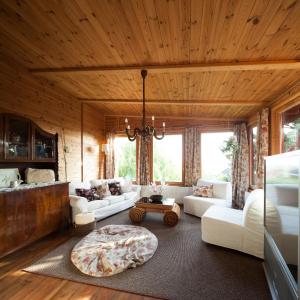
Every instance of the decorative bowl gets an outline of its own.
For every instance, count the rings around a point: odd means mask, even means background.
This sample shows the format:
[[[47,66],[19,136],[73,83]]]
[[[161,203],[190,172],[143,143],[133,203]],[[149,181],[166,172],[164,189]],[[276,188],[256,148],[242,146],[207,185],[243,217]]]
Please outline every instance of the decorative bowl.
[[[163,196],[161,195],[151,195],[150,198],[151,199],[153,203],[162,203],[162,200]]]

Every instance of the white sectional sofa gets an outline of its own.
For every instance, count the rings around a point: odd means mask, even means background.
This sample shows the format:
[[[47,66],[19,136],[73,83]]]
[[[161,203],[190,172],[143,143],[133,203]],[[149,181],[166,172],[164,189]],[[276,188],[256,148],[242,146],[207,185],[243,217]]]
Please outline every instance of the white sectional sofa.
[[[202,240],[208,243],[236,250],[253,255],[258,257],[263,258],[263,242],[264,228],[263,223],[264,215],[264,191],[259,189],[251,193],[246,202],[244,209],[240,210],[227,207],[213,206],[208,209],[203,215],[201,220],[202,234]],[[274,206],[272,212],[276,215],[276,209]]]
[[[205,185],[209,185],[213,184],[213,198],[202,197],[191,195],[185,196],[183,200],[184,204],[184,212],[200,217],[205,213],[208,208],[214,205],[225,207],[230,207],[232,199],[232,190],[231,183],[227,182],[208,180],[198,179],[197,186]],[[192,189],[191,192],[192,195]]]
[[[76,214],[89,212],[93,212],[96,220],[99,220],[121,211],[129,208],[133,206],[136,201],[140,198],[140,193],[141,187],[137,185],[132,185],[132,191],[127,192],[117,196],[108,196],[101,200],[97,200],[89,201],[84,197],[76,196],[75,188],[83,188],[88,189],[94,186],[101,184],[104,180],[98,179],[100,180],[83,181],[85,182],[78,181],[74,181],[69,184],[69,195],[70,203],[72,210],[72,219],[74,223]]]

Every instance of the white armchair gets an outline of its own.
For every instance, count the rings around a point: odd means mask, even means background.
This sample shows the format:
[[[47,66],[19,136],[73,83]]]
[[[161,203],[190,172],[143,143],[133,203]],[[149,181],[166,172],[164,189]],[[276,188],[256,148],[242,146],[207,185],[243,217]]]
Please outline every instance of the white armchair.
[[[264,215],[264,194],[263,190],[259,189],[252,192],[247,199],[244,210],[233,209],[228,207],[212,206],[206,211],[202,217],[202,240],[208,243],[228,248],[233,249],[253,255],[257,257],[263,258],[264,234],[264,228],[263,223]],[[268,211],[277,221],[279,217],[277,209],[271,202],[267,201]]]

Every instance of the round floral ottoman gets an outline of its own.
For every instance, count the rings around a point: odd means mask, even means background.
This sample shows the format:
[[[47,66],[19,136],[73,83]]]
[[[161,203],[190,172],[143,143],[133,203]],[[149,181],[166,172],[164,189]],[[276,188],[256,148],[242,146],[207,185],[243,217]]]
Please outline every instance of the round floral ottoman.
[[[155,235],[145,228],[139,226],[125,225],[109,225],[93,231],[77,243],[74,247],[71,253],[71,262],[82,272],[88,275],[98,277],[110,276],[122,272],[127,269],[136,267],[143,264],[151,258],[157,249],[158,241]]]

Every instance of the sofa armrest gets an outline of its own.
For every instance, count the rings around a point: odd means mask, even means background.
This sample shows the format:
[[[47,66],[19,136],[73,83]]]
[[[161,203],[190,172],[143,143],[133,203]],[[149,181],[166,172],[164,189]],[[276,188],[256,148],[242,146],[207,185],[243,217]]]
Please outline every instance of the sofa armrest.
[[[87,213],[88,211],[88,202],[86,198],[78,196],[73,195],[69,195],[70,203],[71,207],[74,208],[75,208],[82,213]]]
[[[140,198],[141,190],[141,186],[139,185],[132,185],[132,191],[136,192],[138,197]]]

